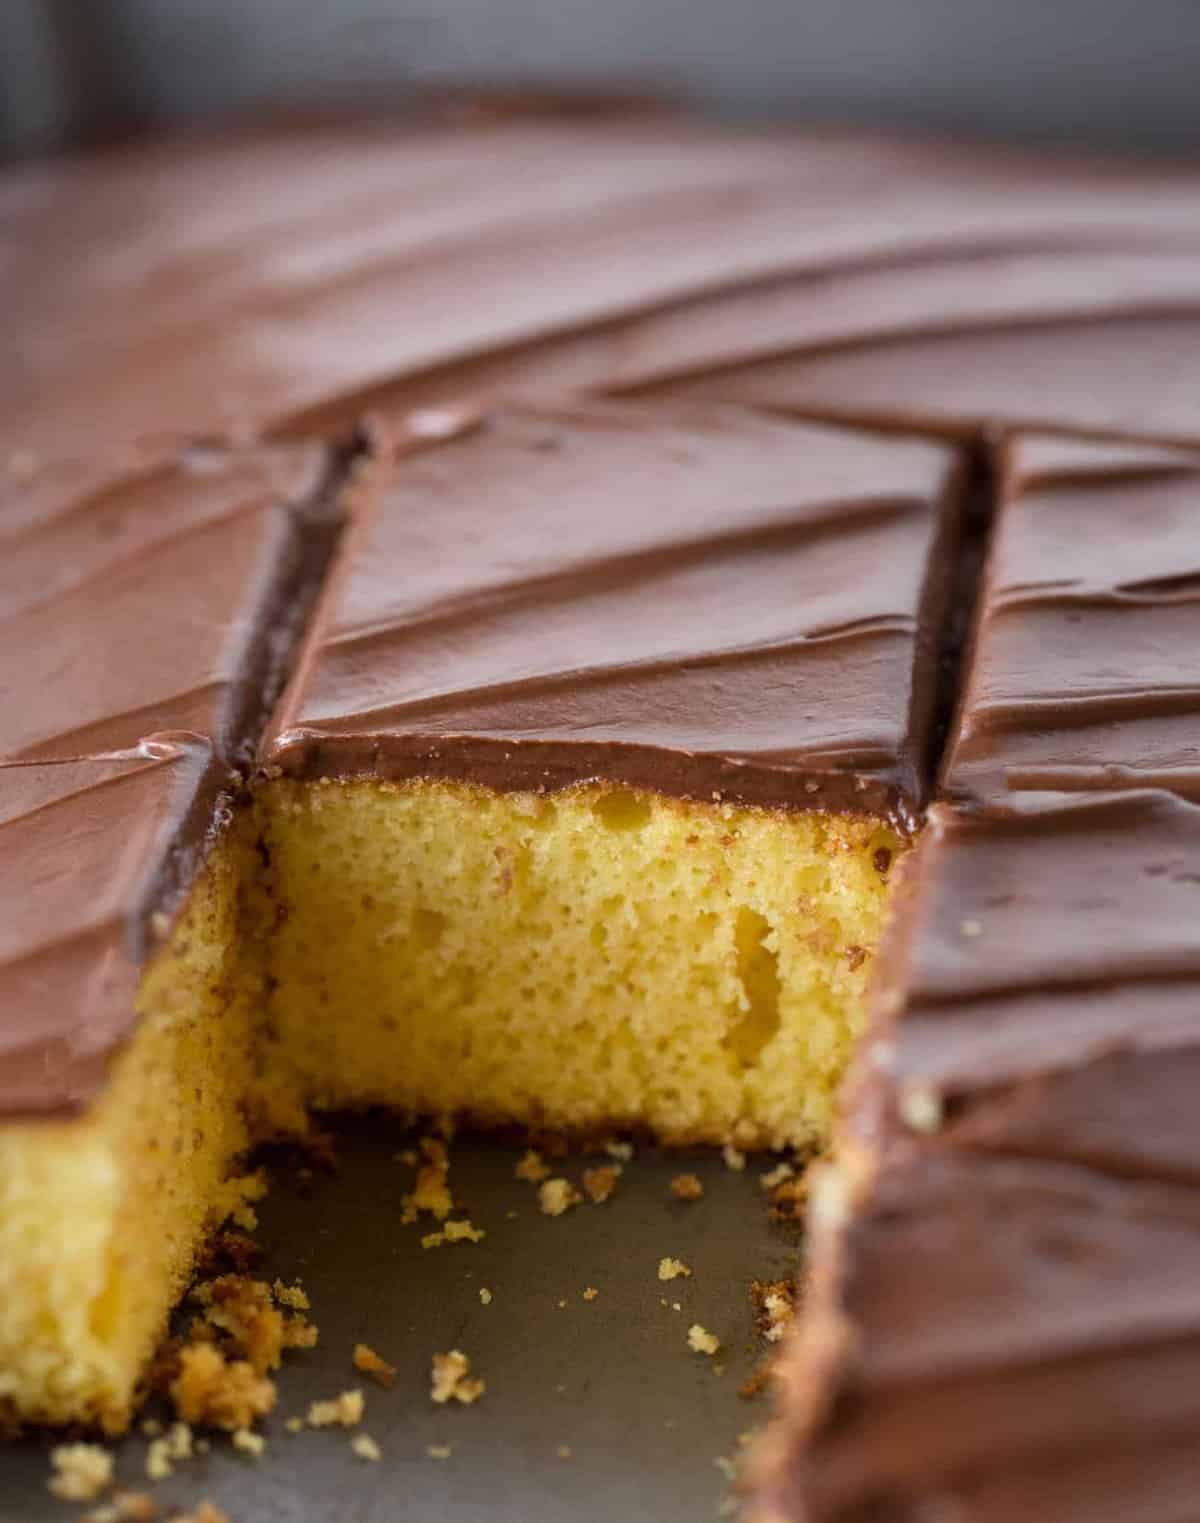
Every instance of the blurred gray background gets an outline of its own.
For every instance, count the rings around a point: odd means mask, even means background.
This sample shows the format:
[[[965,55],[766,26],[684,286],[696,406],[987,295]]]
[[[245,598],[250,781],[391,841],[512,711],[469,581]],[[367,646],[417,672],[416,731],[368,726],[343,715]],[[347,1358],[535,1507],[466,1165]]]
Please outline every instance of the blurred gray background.
[[[0,0],[0,142],[10,153],[232,111],[325,106],[394,109],[421,92],[456,85],[647,87],[732,115],[784,114],[812,119],[851,120],[1018,139],[1044,138],[1190,152],[1200,145],[1200,3],[1196,0],[399,0]]]

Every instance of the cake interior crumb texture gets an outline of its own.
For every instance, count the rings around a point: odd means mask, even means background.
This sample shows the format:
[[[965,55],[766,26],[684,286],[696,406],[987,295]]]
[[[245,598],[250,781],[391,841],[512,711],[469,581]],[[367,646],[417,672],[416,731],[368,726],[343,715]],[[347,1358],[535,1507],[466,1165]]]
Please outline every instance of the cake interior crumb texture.
[[[270,1069],[292,1076],[304,1103],[319,1106],[385,1104],[404,1110],[571,1128],[641,1124],[665,1140],[723,1142],[735,1134],[760,1146],[810,1145],[827,1137],[835,1092],[855,1034],[869,962],[858,953],[878,940],[888,862],[901,845],[888,828],[870,820],[679,801],[636,790],[589,784],[550,795],[502,793],[446,782],[333,781],[317,785],[280,779],[262,790],[258,804],[279,925],[269,952]]]
[[[135,1409],[138,1382],[210,1227],[237,1203],[237,1162],[251,1140],[248,1116],[270,1129],[312,1107],[382,1104],[410,1112],[578,1129],[637,1123],[667,1140],[815,1146],[827,1139],[838,1082],[851,1051],[886,901],[889,864],[905,847],[888,825],[866,818],[689,802],[596,783],[542,796],[441,782],[277,781],[262,784],[254,806],[213,850],[170,940],[143,973],[138,1032],[118,1058],[104,1096],[81,1116],[8,1125],[0,1139],[0,1402],[19,1418],[58,1423],[84,1418],[120,1432]]]
[[[149,964],[140,984],[138,1035],[117,1058],[104,1096],[81,1116],[7,1123],[0,1131],[0,1402],[20,1418],[56,1423],[85,1418],[112,1432],[126,1427],[138,1378],[184,1288],[205,1233],[239,1203],[233,1164],[249,1142],[244,1116],[252,1065],[251,1031],[260,1004],[255,978],[240,965],[240,901],[250,851],[242,830],[235,830],[211,854],[167,947]]]

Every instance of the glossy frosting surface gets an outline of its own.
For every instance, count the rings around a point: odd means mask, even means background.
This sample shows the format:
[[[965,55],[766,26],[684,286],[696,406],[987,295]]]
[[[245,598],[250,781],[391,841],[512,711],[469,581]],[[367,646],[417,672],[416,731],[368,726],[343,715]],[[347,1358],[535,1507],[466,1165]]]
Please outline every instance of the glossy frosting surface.
[[[1104,444],[1042,436],[1015,438],[1006,451],[998,511],[962,724],[946,764],[945,783],[951,793],[1000,798],[1008,791],[1073,790],[1161,786],[1200,802],[1200,677],[1193,654],[1200,642],[1200,455],[1136,444]]]
[[[595,406],[494,412],[458,439],[402,458],[368,495],[361,530],[347,539],[335,589],[272,733],[264,760],[302,774],[361,772],[463,776],[510,787],[555,786],[599,775],[706,798],[714,794],[771,804],[881,810],[909,819],[918,805],[933,702],[939,630],[956,539],[962,474],[955,453],[933,443],[884,439],[712,406],[688,408]]]
[[[194,451],[177,463],[115,487],[98,501],[0,534],[0,973],[0,1112],[54,1112],[83,1106],[103,1084],[112,1055],[134,1028],[134,997],[155,911],[173,912],[204,854],[234,768],[247,763],[271,700],[285,676],[297,623],[312,598],[319,560],[311,525],[326,468],[323,453],[306,445]]]
[[[116,487],[106,497],[59,516],[0,535],[0,761],[70,759],[126,750],[159,733],[189,732],[232,761],[247,723],[242,711],[262,707],[260,689],[270,685],[263,663],[286,583],[295,577],[302,554],[297,515],[288,504],[305,502],[319,486],[321,467],[319,452],[300,446],[228,454],[220,451],[192,452],[175,465]]]
[[[1100,429],[1200,440],[1200,177],[1192,168],[887,140],[851,133],[718,130],[657,112],[602,117],[346,124],[208,135],[7,170],[0,185],[0,247],[15,324],[0,389],[0,431],[9,465],[0,514],[56,513],[199,439],[246,439],[282,425],[320,430],[416,396],[490,396],[516,387],[610,389],[685,381],[722,396],[961,431],[997,423]]]
[[[19,1114],[71,1110],[89,1100],[103,1084],[114,1049],[126,1039],[131,1025],[150,913],[189,879],[211,821],[218,782],[207,749],[158,746],[120,760],[0,766],[0,949],[0,1111]]]

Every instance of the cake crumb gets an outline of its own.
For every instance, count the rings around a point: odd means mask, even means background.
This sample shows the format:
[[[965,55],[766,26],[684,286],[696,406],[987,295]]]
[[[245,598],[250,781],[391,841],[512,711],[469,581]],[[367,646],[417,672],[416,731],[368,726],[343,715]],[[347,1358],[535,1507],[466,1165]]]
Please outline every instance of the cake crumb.
[[[614,1192],[621,1169],[619,1164],[583,1169],[582,1181],[584,1191],[593,1204],[600,1204],[609,1200]]]
[[[691,1277],[692,1270],[681,1260],[669,1257],[664,1257],[659,1261],[657,1274],[660,1281],[669,1281],[679,1277]]]
[[[614,1139],[605,1142],[604,1151],[611,1157],[619,1162],[626,1163],[631,1162],[635,1155],[635,1149],[631,1142]]]
[[[569,1445],[562,1444],[557,1447],[557,1456],[561,1459],[566,1460],[572,1458],[572,1451]]]
[[[148,1418],[141,1423],[140,1428],[143,1435],[148,1438],[154,1438],[160,1436],[163,1430],[162,1423],[158,1419]]]
[[[899,1105],[902,1119],[911,1130],[926,1134],[937,1133],[943,1121],[943,1104],[940,1092],[931,1085],[914,1083],[905,1086],[901,1091]]]
[[[186,1421],[174,1422],[163,1436],[152,1441],[147,1451],[146,1472],[151,1479],[158,1480],[169,1478],[174,1472],[175,1463],[191,1459],[194,1449],[192,1429]]]
[[[256,1459],[261,1456],[265,1450],[267,1441],[263,1436],[247,1428],[242,1428],[234,1431],[232,1435],[232,1446],[239,1452]]]
[[[184,1515],[177,1515],[173,1523],[232,1523],[228,1515],[222,1510],[206,1500],[201,1502],[194,1511]]]
[[[703,1184],[697,1175],[693,1173],[682,1173],[674,1176],[670,1182],[670,1188],[673,1195],[678,1199],[684,1201],[694,1201],[702,1197],[704,1192]]]
[[[173,1466],[165,1450],[163,1439],[157,1439],[152,1441],[148,1449],[145,1467],[148,1478],[155,1481],[166,1479],[173,1474]]]
[[[771,1281],[753,1281],[751,1287],[751,1297],[754,1308],[756,1324],[761,1335],[769,1342],[781,1341],[794,1316],[796,1300],[796,1283],[785,1279]]]
[[[469,1219],[462,1220],[447,1220],[440,1231],[422,1236],[421,1243],[423,1249],[440,1246],[444,1243],[466,1242],[479,1243],[486,1235],[486,1230],[476,1229]]]
[[[530,1148],[515,1167],[515,1178],[537,1184],[547,1179],[552,1171],[539,1152]]]
[[[367,1434],[357,1434],[350,1439],[350,1447],[353,1453],[359,1458],[369,1462],[379,1462],[382,1457],[382,1452],[376,1441]]]
[[[179,1417],[186,1424],[202,1424],[231,1431],[252,1426],[254,1421],[272,1410],[276,1397],[275,1383],[244,1360],[229,1360],[211,1343],[198,1343],[181,1349],[179,1375],[171,1384],[169,1393]]]
[[[482,1304],[486,1306],[491,1304],[493,1298],[493,1294],[491,1290],[485,1287],[481,1287],[479,1291],[479,1298]]]
[[[582,1293],[582,1298],[586,1301],[590,1302],[595,1300],[598,1296],[599,1292],[597,1288],[592,1286],[587,1286]]]
[[[558,1300],[557,1305],[558,1309],[566,1309],[568,1305],[568,1301],[564,1298]]]
[[[427,1445],[426,1452],[429,1457],[436,1460],[445,1460],[451,1457],[453,1450],[453,1445],[445,1444],[447,1445]]]
[[[713,1334],[707,1331],[702,1325],[695,1323],[689,1327],[687,1335],[688,1346],[695,1352],[711,1356],[716,1354],[720,1348],[720,1340]]]
[[[384,1360],[377,1352],[367,1345],[360,1343],[355,1346],[353,1353],[353,1361],[354,1367],[371,1378],[384,1389],[390,1389],[394,1386],[397,1375],[397,1367]]]
[[[772,1188],[768,1193],[770,1220],[782,1223],[802,1221],[809,1194],[807,1176],[793,1175]]]
[[[285,1348],[313,1348],[318,1340],[318,1330],[303,1313],[309,1309],[308,1297],[299,1286],[287,1287],[277,1280],[274,1286],[242,1275],[223,1275],[194,1287],[189,1298],[203,1308],[202,1314],[193,1321],[188,1335],[191,1343],[211,1343],[223,1354],[245,1358],[259,1376],[279,1367]],[[280,1311],[277,1302],[290,1310],[289,1316]]]
[[[722,1157],[725,1164],[728,1169],[735,1172],[740,1172],[744,1170],[746,1162],[745,1154],[732,1144],[728,1143],[722,1148]]]
[[[443,1405],[453,1400],[465,1405],[471,1405],[480,1398],[486,1389],[485,1382],[479,1377],[470,1377],[470,1362],[468,1357],[458,1349],[445,1354],[437,1353],[432,1356],[431,1398],[435,1404]]]
[[[286,1420],[284,1426],[287,1432],[291,1434],[298,1434],[304,1430],[304,1422],[302,1418],[298,1416],[292,1416]]]
[[[796,1176],[793,1165],[785,1161],[780,1163],[773,1169],[761,1175],[759,1180],[760,1186],[764,1191],[770,1192],[786,1181]]]
[[[316,1401],[310,1404],[307,1416],[307,1424],[314,1429],[333,1426],[352,1427],[361,1421],[365,1410],[365,1398],[361,1389],[346,1390],[333,1399]]]
[[[963,937],[970,939],[978,938],[982,935],[983,929],[982,923],[977,919],[968,918],[960,922],[960,931]]]
[[[48,1483],[48,1489],[55,1496],[64,1501],[93,1501],[113,1483],[114,1456],[100,1445],[84,1443],[58,1445],[51,1450],[50,1458],[54,1473]]]
[[[427,1212],[442,1222],[449,1216],[454,1204],[448,1184],[449,1162],[446,1146],[440,1139],[427,1137],[420,1140],[420,1152],[425,1161],[419,1166],[414,1190],[402,1197],[401,1222],[407,1224],[415,1222],[420,1212]]]
[[[276,1278],[271,1287],[275,1302],[279,1305],[295,1311],[306,1312],[311,1310],[311,1303],[306,1293],[298,1283],[290,1287],[284,1284],[280,1279]]]
[[[539,1186],[539,1205],[543,1214],[554,1217],[560,1216],[581,1201],[581,1195],[567,1179],[559,1177],[546,1180]]]

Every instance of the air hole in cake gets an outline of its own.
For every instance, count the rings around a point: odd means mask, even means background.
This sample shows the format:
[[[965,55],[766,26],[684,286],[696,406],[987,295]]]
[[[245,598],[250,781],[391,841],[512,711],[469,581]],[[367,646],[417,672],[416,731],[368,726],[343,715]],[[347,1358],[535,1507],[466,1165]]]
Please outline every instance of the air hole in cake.
[[[446,928],[446,916],[441,912],[418,905],[413,914],[413,934],[417,943],[426,947],[435,947],[440,943]]]
[[[731,1027],[728,1039],[730,1049],[744,1067],[751,1067],[760,1057],[764,1048],[778,1033],[781,1025],[779,959],[772,943],[776,939],[769,921],[756,911],[743,907],[738,910],[735,925],[738,975],[742,990],[739,1013]]]
[[[613,831],[639,830],[649,823],[651,816],[649,801],[629,790],[613,789],[603,793],[594,801],[593,810],[598,819]]]

